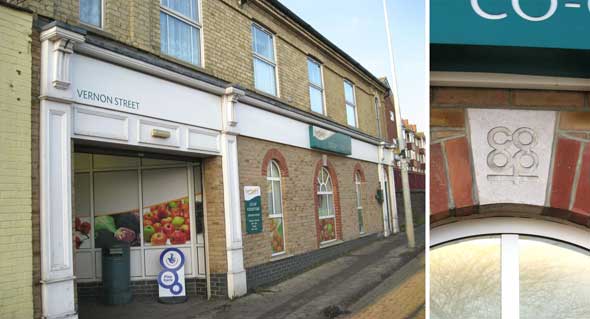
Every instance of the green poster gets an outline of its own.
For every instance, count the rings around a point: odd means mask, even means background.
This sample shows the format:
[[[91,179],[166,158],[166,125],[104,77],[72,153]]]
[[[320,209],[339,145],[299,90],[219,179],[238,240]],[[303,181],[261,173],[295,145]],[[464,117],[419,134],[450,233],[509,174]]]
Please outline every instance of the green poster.
[[[246,234],[253,234],[262,232],[263,228],[262,212],[261,205],[261,191],[259,186],[244,186],[245,211],[246,223]]]

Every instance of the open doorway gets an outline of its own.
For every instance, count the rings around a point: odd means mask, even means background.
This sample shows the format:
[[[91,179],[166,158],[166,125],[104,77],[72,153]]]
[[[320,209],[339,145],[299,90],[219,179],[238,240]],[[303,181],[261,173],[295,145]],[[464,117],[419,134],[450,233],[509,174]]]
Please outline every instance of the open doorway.
[[[74,240],[75,275],[76,277],[79,297],[99,297],[101,292],[101,248],[117,242],[124,242],[130,245],[130,260],[133,295],[157,295],[158,289],[156,278],[160,270],[159,255],[166,247],[175,247],[181,250],[186,257],[185,269],[187,294],[196,294],[206,290],[206,278],[202,177],[202,168],[200,160],[195,158],[173,157],[165,155],[102,149],[77,146],[73,155],[73,212],[75,221]]]

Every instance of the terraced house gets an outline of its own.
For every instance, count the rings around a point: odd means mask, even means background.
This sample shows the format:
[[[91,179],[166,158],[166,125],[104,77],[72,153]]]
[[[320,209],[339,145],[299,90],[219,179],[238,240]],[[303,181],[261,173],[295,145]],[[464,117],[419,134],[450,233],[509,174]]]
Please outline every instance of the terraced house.
[[[18,180],[18,192],[0,188],[0,215],[17,216],[19,243],[0,235],[1,255],[0,282],[9,282],[21,288],[0,299],[0,317],[77,318],[76,297],[97,296],[101,286],[101,248],[122,241],[130,244],[131,274],[134,294],[156,294],[160,251],[169,246],[177,247],[184,253],[187,294],[233,298],[327,260],[397,228],[394,187],[386,187],[393,182],[393,150],[383,138],[384,97],[389,87],[276,0],[240,0],[90,0],[34,1],[1,1],[1,35],[19,46],[2,47],[2,69],[12,87],[1,91],[8,106],[2,110],[3,141],[16,151],[5,159],[12,164],[0,167],[0,176]],[[2,222],[0,228],[13,229],[14,225]],[[7,261],[7,256],[18,256],[17,260]]]

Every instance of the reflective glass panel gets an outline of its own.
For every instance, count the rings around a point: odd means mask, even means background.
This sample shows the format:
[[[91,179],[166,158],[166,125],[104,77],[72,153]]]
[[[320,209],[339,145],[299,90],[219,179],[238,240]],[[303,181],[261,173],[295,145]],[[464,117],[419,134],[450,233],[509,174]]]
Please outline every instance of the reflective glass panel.
[[[431,249],[430,256],[430,307],[432,319],[453,319],[462,318],[495,319],[501,318],[501,247],[500,238],[494,237],[492,238],[478,238],[455,242]]]
[[[519,244],[520,254],[520,319],[552,319],[556,318],[565,319],[590,318],[590,252],[562,243],[543,239],[520,236]]]

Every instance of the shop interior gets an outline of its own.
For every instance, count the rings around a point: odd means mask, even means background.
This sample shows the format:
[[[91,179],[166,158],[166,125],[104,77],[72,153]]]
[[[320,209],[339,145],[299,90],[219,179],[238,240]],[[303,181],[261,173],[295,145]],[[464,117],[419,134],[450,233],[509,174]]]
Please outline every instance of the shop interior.
[[[94,282],[101,281],[101,248],[117,244],[125,244],[130,246],[130,272],[131,280],[155,280],[161,269],[159,258],[160,254],[166,247],[178,247],[185,255],[185,274],[187,278],[202,278],[206,276],[203,207],[202,167],[199,158],[182,157],[136,151],[100,148],[86,145],[75,145],[73,159],[73,212],[75,220],[73,239],[75,255],[75,275],[78,282]]]

